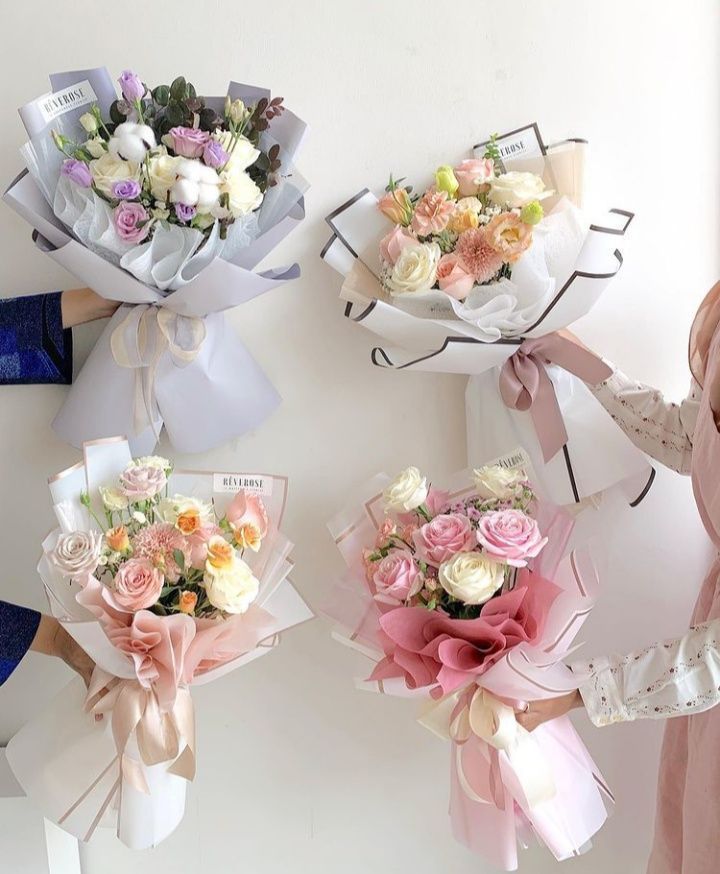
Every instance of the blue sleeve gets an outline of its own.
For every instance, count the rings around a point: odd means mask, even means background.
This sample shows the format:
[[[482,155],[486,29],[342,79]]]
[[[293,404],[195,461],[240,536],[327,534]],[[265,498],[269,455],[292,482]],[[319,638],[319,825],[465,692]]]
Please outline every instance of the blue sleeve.
[[[62,327],[61,292],[55,292],[0,300],[0,384],[23,384],[46,383],[68,384],[72,383],[72,331]]]
[[[37,631],[40,620],[40,614],[35,611],[0,601],[0,685],[4,683],[20,662],[30,647]]]

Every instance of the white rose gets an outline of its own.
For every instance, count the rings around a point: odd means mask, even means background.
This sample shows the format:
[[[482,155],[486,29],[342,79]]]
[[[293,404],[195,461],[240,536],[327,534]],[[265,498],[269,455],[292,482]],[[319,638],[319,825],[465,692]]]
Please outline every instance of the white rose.
[[[108,143],[108,149],[110,153],[126,160],[141,163],[145,158],[147,153],[157,145],[153,129],[147,125],[130,122],[123,122],[116,127]]]
[[[158,201],[165,202],[169,191],[176,181],[178,175],[177,170],[178,164],[182,159],[178,157],[165,154],[160,154],[150,158],[148,162],[148,169],[152,196]]]
[[[259,583],[248,565],[241,559],[235,558],[229,568],[204,573],[204,582],[208,599],[213,606],[226,613],[237,614],[246,612],[249,607],[258,595]]]
[[[98,124],[97,120],[93,114],[89,112],[80,115],[79,122],[85,131],[90,134],[96,133],[98,129]]]
[[[263,199],[263,195],[259,188],[249,175],[243,170],[233,167],[222,172],[221,192],[228,195],[228,205],[231,213],[235,218],[248,214],[259,207]]]
[[[393,294],[399,294],[429,291],[436,281],[437,265],[442,253],[437,243],[415,243],[404,247],[386,280],[389,291]]]
[[[456,210],[459,212],[472,212],[479,215],[483,208],[482,203],[475,195],[463,197],[458,199],[456,205]]]
[[[231,152],[233,134],[229,131],[219,131],[213,134],[213,139],[217,140],[230,157],[224,169],[234,171],[245,170],[254,163],[260,155],[260,151],[256,149],[248,139],[244,137],[240,137]]]
[[[172,463],[167,459],[163,457],[155,455],[134,458],[131,463],[133,466],[142,467],[150,467],[166,471],[172,468]]]
[[[84,145],[87,150],[93,158],[99,158],[106,153],[107,149],[105,142],[100,136],[96,137],[93,137],[87,140]]]
[[[518,491],[519,486],[527,480],[526,472],[520,468],[507,468],[500,465],[490,465],[474,470],[473,475],[477,492],[481,498],[488,499],[507,500],[515,496]]]
[[[489,200],[502,207],[519,208],[532,201],[545,199],[553,194],[553,190],[546,190],[544,182],[538,175],[527,172],[511,171],[490,180]]]
[[[112,512],[124,510],[128,507],[128,499],[126,495],[117,488],[111,487],[100,487],[99,490],[103,503],[106,509]]]
[[[220,178],[215,170],[196,159],[180,158],[176,168],[177,172],[177,179],[170,190],[170,198],[172,202],[197,207],[199,211],[207,211],[218,201],[220,194]]]
[[[101,533],[94,531],[79,531],[64,534],[60,536],[54,549],[49,558],[63,576],[70,578],[78,577],[84,574],[92,574],[99,565],[103,542]]]
[[[411,466],[399,474],[384,490],[383,495],[387,508],[399,512],[408,512],[417,508],[425,501],[428,493],[428,488],[426,480],[421,474],[418,468]]]
[[[164,522],[176,525],[179,516],[192,513],[197,515],[202,527],[207,525],[213,520],[213,510],[211,504],[196,498],[179,495],[175,495],[170,498],[164,498],[159,502],[156,512]]]
[[[466,604],[477,605],[485,603],[503,584],[505,576],[505,566],[478,552],[463,552],[456,555],[451,559],[441,564],[438,571],[439,583],[448,594]]]
[[[119,181],[130,180],[140,181],[140,174],[138,164],[124,160],[109,152],[105,153],[88,164],[96,187],[103,193],[109,197],[114,197],[112,190],[114,184]]]

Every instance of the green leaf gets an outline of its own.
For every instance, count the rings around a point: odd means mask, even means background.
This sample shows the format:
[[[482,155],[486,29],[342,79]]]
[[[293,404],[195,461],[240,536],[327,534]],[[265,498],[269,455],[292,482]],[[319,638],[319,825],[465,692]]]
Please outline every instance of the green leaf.
[[[180,76],[173,81],[170,87],[170,95],[174,100],[179,101],[183,100],[186,96],[187,83],[184,77]]]
[[[184,108],[179,104],[173,103],[168,106],[165,116],[165,120],[170,127],[181,125],[185,118]]]
[[[110,118],[113,123],[118,124],[124,123],[126,120],[126,115],[120,111],[119,106],[119,101],[115,100],[111,105],[109,111]]]
[[[173,552],[173,556],[176,563],[181,570],[184,570],[185,566],[185,558],[183,552],[176,548]]]
[[[170,98],[170,88],[166,85],[160,85],[155,88],[152,93],[153,98],[158,105],[163,106],[167,106]]]

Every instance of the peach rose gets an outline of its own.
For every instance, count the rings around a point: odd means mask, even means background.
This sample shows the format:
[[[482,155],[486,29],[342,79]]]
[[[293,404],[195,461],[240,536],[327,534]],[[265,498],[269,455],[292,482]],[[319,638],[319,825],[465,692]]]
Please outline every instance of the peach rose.
[[[181,612],[189,615],[193,615],[197,604],[198,598],[196,593],[189,591],[182,591],[180,594],[178,607]]]
[[[395,188],[394,190],[386,193],[378,202],[378,207],[383,214],[391,221],[397,225],[408,226],[412,218],[413,209],[408,192],[402,188]]]
[[[495,176],[493,159],[472,159],[462,160],[462,162],[453,169],[459,184],[458,194],[462,196],[474,195],[488,190],[488,183]]]
[[[258,529],[260,538],[264,538],[267,534],[269,526],[268,515],[264,504],[259,495],[240,491],[235,495],[226,512],[227,521],[235,528],[248,524],[252,525]]]
[[[259,528],[252,524],[249,523],[232,527],[234,538],[237,545],[242,549],[249,548],[255,552],[260,549],[262,542],[262,537]]]
[[[130,547],[130,543],[127,530],[124,525],[120,525],[106,532],[105,537],[108,547],[115,552],[127,552]]]
[[[437,277],[439,288],[449,296],[459,300],[464,300],[475,285],[475,278],[457,255],[451,253],[442,256],[437,266]]]
[[[380,241],[380,252],[382,260],[387,264],[394,265],[404,248],[410,244],[416,242],[415,238],[403,228],[396,226]]]
[[[207,553],[206,564],[209,570],[214,570],[216,571],[228,569],[233,563],[236,557],[234,549],[225,538],[219,535],[215,535],[209,539],[207,546]]]
[[[160,596],[164,581],[163,574],[154,566],[150,560],[143,558],[131,558],[120,567],[113,581],[112,599],[120,610],[133,613],[150,607],[157,602]]]
[[[521,220],[520,216],[513,212],[504,212],[492,219],[485,229],[485,237],[488,242],[502,257],[504,261],[511,263],[516,262],[532,243],[532,227]]]
[[[196,532],[202,525],[202,517],[197,507],[188,507],[179,513],[176,520],[176,526],[180,532],[186,535],[190,535]]]

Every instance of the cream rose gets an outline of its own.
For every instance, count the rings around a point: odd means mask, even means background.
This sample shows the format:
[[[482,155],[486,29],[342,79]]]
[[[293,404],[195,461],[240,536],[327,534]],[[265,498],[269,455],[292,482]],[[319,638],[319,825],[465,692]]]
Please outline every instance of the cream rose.
[[[415,293],[429,291],[436,282],[437,266],[442,254],[439,246],[435,243],[417,243],[404,247],[386,280],[389,291],[393,294]]]
[[[104,487],[100,486],[99,490],[104,507],[111,512],[118,512],[128,508],[128,498],[119,488],[111,487]]]
[[[78,531],[64,534],[60,536],[54,549],[50,554],[50,560],[64,577],[74,578],[87,574],[92,574],[98,566],[103,542],[102,535],[95,531]]]
[[[254,147],[250,141],[244,137],[240,137],[231,152],[232,139],[233,135],[230,131],[220,131],[213,134],[213,139],[217,140],[223,148],[230,156],[224,168],[229,171],[236,171],[245,170],[254,163],[260,155],[260,151]]]
[[[166,201],[169,191],[175,183],[178,173],[178,164],[182,159],[178,157],[172,156],[165,154],[160,154],[149,159],[148,164],[148,169],[152,196],[159,201]]]
[[[105,142],[101,137],[97,136],[87,140],[84,145],[85,147],[93,158],[99,158],[106,153],[107,149]]]
[[[166,471],[172,469],[172,463],[166,458],[155,455],[145,456],[135,458],[132,460],[132,464],[139,467],[151,467]]]
[[[428,489],[426,480],[421,474],[417,467],[411,466],[399,474],[384,490],[383,495],[387,508],[397,512],[409,512],[420,506],[427,499]]]
[[[525,471],[520,468],[507,468],[500,465],[491,465],[473,470],[473,476],[476,489],[480,497],[487,500],[495,499],[500,500],[509,500],[517,494],[520,487],[527,479]]]
[[[228,206],[231,213],[235,218],[248,214],[259,207],[263,199],[263,195],[259,188],[248,174],[243,170],[234,167],[221,173],[221,184],[220,191],[228,196]]]
[[[538,175],[527,172],[511,171],[500,176],[493,178],[490,182],[489,200],[501,207],[519,208],[531,201],[545,199],[553,194],[553,190],[546,190],[544,182]]]
[[[139,164],[132,162],[126,161],[108,152],[88,164],[96,187],[104,194],[110,197],[114,197],[113,190],[113,185],[117,182],[129,180],[140,181]]]
[[[438,576],[440,584],[449,595],[466,604],[477,605],[485,603],[503,584],[505,576],[505,566],[477,552],[461,552],[439,566]]]
[[[207,596],[211,604],[225,613],[238,614],[246,612],[249,607],[258,595],[259,583],[248,565],[241,559],[235,558],[227,568],[211,571],[208,564],[204,578]]]

